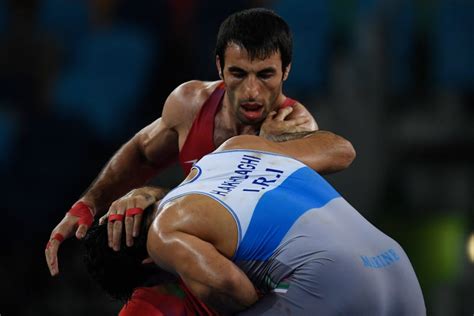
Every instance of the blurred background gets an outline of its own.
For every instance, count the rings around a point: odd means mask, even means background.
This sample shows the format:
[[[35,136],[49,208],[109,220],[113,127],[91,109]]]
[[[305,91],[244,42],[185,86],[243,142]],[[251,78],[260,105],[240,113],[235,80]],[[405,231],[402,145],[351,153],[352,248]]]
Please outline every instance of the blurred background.
[[[370,221],[400,242],[410,256],[422,286],[429,315],[473,315],[474,308],[474,0],[330,0],[233,1],[157,0],[0,0],[0,173],[1,177],[0,262],[0,315],[115,315],[122,305],[112,301],[96,287],[83,268],[80,243],[69,239],[60,250],[60,276],[51,279],[44,258],[44,247],[52,229],[88,186],[114,152],[137,131],[159,117],[166,97],[180,83],[193,79],[218,80],[213,51],[219,24],[232,12],[250,7],[261,6],[273,9],[287,20],[294,32],[294,54],[292,71],[284,89],[286,94],[304,103],[317,119],[321,129],[332,131],[349,139],[357,150],[357,158],[348,170],[326,177]],[[174,166],[156,181],[172,187],[182,178],[180,171]]]

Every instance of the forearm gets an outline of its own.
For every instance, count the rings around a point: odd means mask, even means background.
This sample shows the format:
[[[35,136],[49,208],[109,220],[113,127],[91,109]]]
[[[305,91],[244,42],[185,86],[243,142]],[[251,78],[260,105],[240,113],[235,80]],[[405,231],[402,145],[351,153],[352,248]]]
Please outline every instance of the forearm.
[[[159,236],[153,233],[148,235],[148,251],[154,262],[164,269],[176,272],[182,279],[194,295],[205,303],[221,312],[234,313],[245,309],[257,301],[258,297],[254,286],[244,273],[232,262],[216,250],[213,245],[194,236],[178,231],[170,233],[160,233]]]
[[[229,266],[224,269],[228,271],[222,271],[223,267],[207,266],[205,270],[221,271],[216,274],[212,272],[209,274],[204,274],[196,278],[197,272],[190,277],[181,274],[182,279],[193,293],[197,297],[207,305],[220,312],[233,314],[246,309],[255,303],[258,299],[257,293],[253,285],[248,278],[244,275],[242,271],[234,271],[238,268],[229,261],[234,267]],[[212,273],[215,277],[208,278]]]
[[[217,288],[210,287],[209,285],[195,282],[191,280],[185,280],[185,282],[188,287],[200,300],[213,309],[225,314],[234,314],[244,310],[255,303],[257,299],[257,295],[255,290],[252,285],[248,287],[244,286],[240,287],[238,292],[234,292],[230,293]]]
[[[292,157],[301,161],[313,169],[323,174],[340,171],[348,167],[355,158],[355,152],[350,142],[341,137],[326,131],[316,131],[312,132],[306,132],[290,134],[283,134],[288,137],[281,142],[271,141],[258,136],[242,135],[234,137],[230,139],[220,146],[218,150],[241,149],[249,149],[269,151]]]
[[[266,139],[275,142],[283,142],[291,140],[300,139],[298,138],[308,137],[313,134],[314,134],[319,131],[314,130],[312,131],[295,132],[291,133],[285,133],[278,135],[271,135],[265,136]]]
[[[136,145],[132,139],[124,145],[119,150],[110,160],[87,190],[81,199],[93,208],[95,212],[100,215],[105,212],[110,203],[128,192],[133,188],[143,185],[156,174],[159,168],[148,161],[145,156]]]
[[[305,136],[305,137],[288,141],[287,142],[278,144],[285,153],[298,159],[320,173],[324,174],[336,172],[347,168],[355,158],[355,151],[351,143],[345,139],[333,133],[326,131],[316,131]]]
[[[181,277],[195,295],[205,303],[218,311],[232,314],[243,310],[254,304],[257,300],[258,296],[254,286],[248,278],[233,262],[221,255],[214,249],[208,251],[203,248],[197,251],[207,255],[207,259],[191,261],[192,266],[183,265],[179,268]],[[215,251],[215,255],[209,254]]]

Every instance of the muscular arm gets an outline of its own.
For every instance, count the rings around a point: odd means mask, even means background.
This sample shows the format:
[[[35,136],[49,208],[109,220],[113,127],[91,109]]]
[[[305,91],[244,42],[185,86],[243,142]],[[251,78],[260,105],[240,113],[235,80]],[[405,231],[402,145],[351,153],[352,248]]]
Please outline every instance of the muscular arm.
[[[100,214],[104,212],[110,203],[134,188],[144,184],[160,170],[176,159],[178,152],[178,137],[175,131],[167,127],[165,121],[161,118],[156,121],[141,131],[119,149],[109,161],[93,183],[88,189],[81,199],[94,208],[95,212]]]
[[[304,136],[306,133],[297,134],[300,138],[279,142],[270,141],[261,137],[248,135],[237,136],[230,139],[220,146],[217,150],[242,149],[250,149],[266,151],[278,153],[292,157],[301,161],[319,173],[328,173],[337,171],[348,167],[355,156],[355,152],[351,148],[352,146],[342,138],[328,131],[313,131]],[[344,152],[348,152],[349,157],[344,157]],[[288,137],[292,138],[291,133]],[[338,154],[333,154],[338,151]]]
[[[179,152],[179,130],[188,119],[192,121],[190,104],[194,98],[193,92],[199,91],[196,82],[190,82],[182,85],[173,91],[166,101],[163,110],[162,117],[158,119],[140,131],[134,137],[121,147],[109,161],[81,199],[93,208],[96,213],[102,214],[112,202],[135,187],[142,186],[162,169],[172,162],[177,160]]]
[[[264,137],[270,143],[264,143],[257,141],[263,146],[282,147],[271,145],[274,142],[280,142],[302,137],[300,133],[306,133],[310,131],[315,131],[310,147],[302,146],[296,150],[309,150],[311,154],[311,158],[316,171],[324,174],[336,172],[347,168],[355,158],[355,151],[351,143],[343,138],[330,132],[311,129],[309,127],[317,127],[316,123],[309,112],[301,105],[298,104],[293,108],[284,108],[279,110],[278,113],[271,113],[263,122],[260,135]],[[237,142],[241,146],[246,144]],[[262,131],[273,131],[268,133]],[[299,128],[304,125],[306,128]],[[285,142],[284,146],[288,146]]]
[[[166,210],[160,214],[158,219],[150,227],[147,243],[148,252],[151,258],[163,269],[179,275],[196,297],[220,312],[233,313],[243,310],[257,301],[258,297],[254,286],[244,273],[232,262],[219,252],[213,244],[183,229],[182,221],[175,216],[177,212]],[[187,208],[188,214],[193,211]],[[202,218],[197,215],[193,218]],[[200,227],[205,226],[200,223]]]

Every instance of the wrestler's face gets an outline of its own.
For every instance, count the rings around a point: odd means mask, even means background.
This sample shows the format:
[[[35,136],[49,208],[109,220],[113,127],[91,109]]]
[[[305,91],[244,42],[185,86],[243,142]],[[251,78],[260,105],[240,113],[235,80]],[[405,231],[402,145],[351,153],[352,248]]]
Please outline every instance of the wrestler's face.
[[[282,100],[278,100],[279,97],[283,99],[282,90],[283,81],[287,78],[290,67],[289,65],[283,74],[280,52],[277,52],[265,59],[257,59],[251,60],[246,49],[232,43],[228,45],[225,54],[225,60],[224,69],[221,69],[219,58],[216,58],[216,63],[221,77],[224,81],[226,86],[227,99],[234,114],[241,123],[252,125],[261,123],[266,117],[270,111],[274,110]]]

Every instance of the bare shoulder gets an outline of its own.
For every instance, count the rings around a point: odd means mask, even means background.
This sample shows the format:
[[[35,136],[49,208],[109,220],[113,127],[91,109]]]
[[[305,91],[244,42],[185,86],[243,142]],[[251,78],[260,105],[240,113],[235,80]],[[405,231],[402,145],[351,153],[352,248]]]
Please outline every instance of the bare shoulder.
[[[166,204],[160,212],[154,219],[149,231],[148,237],[149,243],[153,239],[162,238],[163,234],[177,232],[182,232],[196,237],[212,244],[222,253],[229,257],[233,255],[234,250],[234,246],[237,242],[237,228],[233,216],[229,213],[225,207],[215,200],[205,195],[194,194],[190,194],[178,198]]]
[[[212,82],[195,80],[191,80],[183,83],[176,88],[168,97],[176,101],[189,101],[198,98],[208,97],[217,86],[219,85],[220,81],[214,81]]]
[[[216,230],[220,227],[229,227],[229,223],[224,221],[222,217],[228,215],[228,212],[217,202],[213,199],[207,196],[194,194],[188,194],[165,204],[158,215],[154,219],[150,228],[151,234],[168,233],[178,231],[193,235],[207,241],[218,239]],[[232,216],[229,221],[233,221]]]
[[[196,114],[200,109],[204,102],[208,98],[221,82],[221,81],[206,82],[206,81],[193,80],[184,83],[175,88],[168,97],[164,106],[162,116],[165,121],[171,126],[175,126],[184,121],[192,121]]]
[[[163,152],[169,152],[176,154],[179,147],[180,136],[187,134],[197,113],[204,102],[220,83],[220,81],[212,82],[208,82],[193,80],[180,85],[171,92],[166,101],[163,108],[162,116],[138,132],[134,138],[134,142],[145,151],[147,156],[151,157],[153,161],[162,159],[159,156],[163,156]]]

